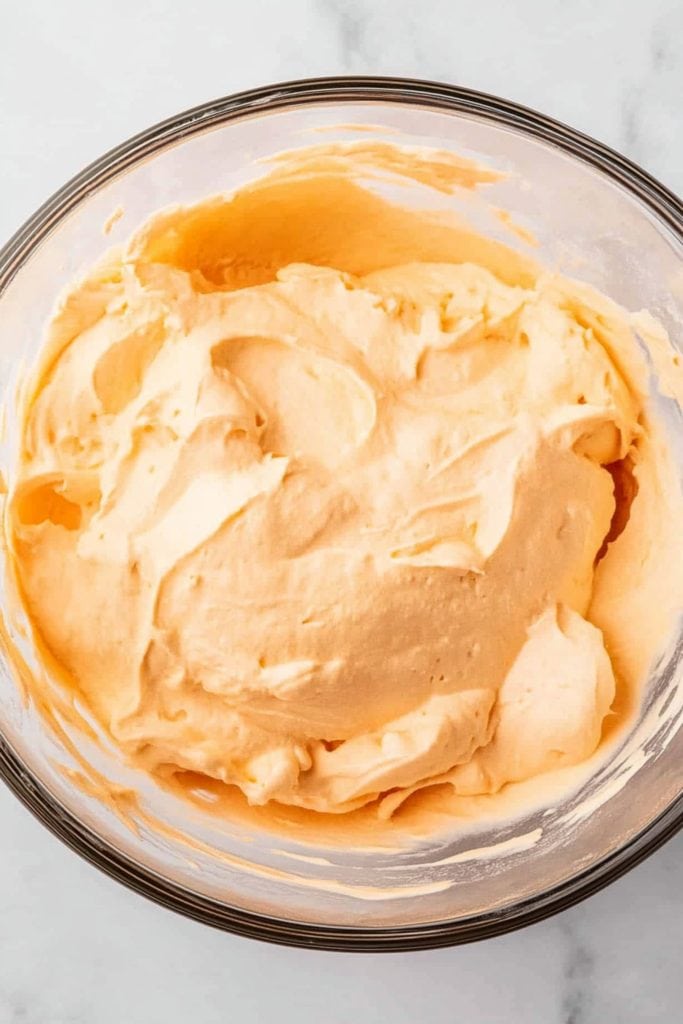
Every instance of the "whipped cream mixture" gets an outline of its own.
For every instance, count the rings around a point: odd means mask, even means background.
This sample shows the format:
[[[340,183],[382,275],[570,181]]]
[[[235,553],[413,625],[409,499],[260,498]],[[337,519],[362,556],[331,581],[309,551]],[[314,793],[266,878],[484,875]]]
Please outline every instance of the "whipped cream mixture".
[[[131,763],[159,776],[189,772],[239,788],[251,805],[270,802],[337,814],[372,804],[387,817],[414,791],[445,781],[457,796],[482,795],[587,758],[599,747],[611,712],[632,703],[661,630],[638,635],[628,579],[650,594],[667,553],[657,547],[658,521],[668,516],[667,457],[647,414],[647,370],[624,313],[589,289],[551,274],[443,217],[394,205],[359,182],[370,165],[446,190],[471,188],[496,177],[450,155],[368,144],[307,149],[241,192],[158,214],[120,251],[112,252],[64,299],[25,397],[21,455],[8,503],[6,529],[22,603],[50,669],[86,702]],[[658,611],[680,608],[680,591],[668,589]]]

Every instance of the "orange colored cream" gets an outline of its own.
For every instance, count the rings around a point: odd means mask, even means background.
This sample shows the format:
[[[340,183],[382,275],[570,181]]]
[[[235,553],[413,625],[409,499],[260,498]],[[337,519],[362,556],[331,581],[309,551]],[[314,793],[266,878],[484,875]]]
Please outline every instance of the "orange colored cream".
[[[665,470],[647,413],[645,365],[624,316],[609,303],[443,218],[393,205],[356,179],[399,174],[442,189],[470,188],[492,176],[453,156],[364,145],[310,149],[237,194],[161,213],[71,290],[54,319],[44,354],[27,391],[19,468],[11,485],[6,528],[23,605],[43,650],[115,739],[128,760],[149,772],[194,772],[239,788],[253,805],[271,801],[336,814],[373,803],[386,815],[414,791],[444,781],[462,796],[482,794],[585,759],[598,747],[617,688],[641,682],[620,631],[620,591],[625,577],[660,557],[633,535],[634,511],[662,504]]]

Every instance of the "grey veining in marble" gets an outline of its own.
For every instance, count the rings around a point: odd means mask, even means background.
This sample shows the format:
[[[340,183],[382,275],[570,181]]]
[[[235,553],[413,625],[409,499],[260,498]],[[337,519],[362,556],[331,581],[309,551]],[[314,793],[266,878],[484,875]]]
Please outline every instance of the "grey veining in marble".
[[[272,81],[309,75],[348,73],[396,74],[452,81],[502,95],[540,109],[600,138],[644,165],[670,187],[682,191],[681,126],[683,7],[679,0],[511,0],[507,3],[463,0],[199,0],[194,4],[163,0],[119,0],[110,6],[79,0],[27,0],[14,4],[0,2],[0,238],[6,238],[50,192],[104,150],[153,122],[205,99]],[[477,945],[408,956],[355,956],[277,949],[216,933],[150,905],[85,865],[41,828],[4,788],[0,787],[0,1024],[249,1024],[323,1021],[327,1024],[536,1024],[672,1024],[683,1019],[683,914],[683,837],[679,837],[622,880],[580,906],[528,930]]]

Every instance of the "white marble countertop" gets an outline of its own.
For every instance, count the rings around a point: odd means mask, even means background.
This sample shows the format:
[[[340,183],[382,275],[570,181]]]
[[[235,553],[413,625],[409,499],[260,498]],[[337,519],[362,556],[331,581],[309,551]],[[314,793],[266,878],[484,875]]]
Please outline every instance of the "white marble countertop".
[[[503,95],[562,119],[628,154],[675,190],[683,191],[681,124],[683,7],[675,0],[636,4],[621,0],[516,0],[507,4],[442,0],[236,0],[120,0],[111,6],[78,0],[24,0],[3,8],[0,42],[0,188],[0,240],[4,240],[47,195],[93,158],[131,134],[183,108],[226,93],[282,79],[336,73],[398,74],[450,81]],[[624,878],[579,907],[524,931],[469,947],[409,955],[360,956],[279,949],[214,932],[149,904],[93,870],[53,838],[0,786],[0,1024],[214,1024],[320,1020],[328,1024],[447,1024],[458,1019],[476,1024],[608,1024],[679,1021],[683,1014],[683,913],[683,835]]]

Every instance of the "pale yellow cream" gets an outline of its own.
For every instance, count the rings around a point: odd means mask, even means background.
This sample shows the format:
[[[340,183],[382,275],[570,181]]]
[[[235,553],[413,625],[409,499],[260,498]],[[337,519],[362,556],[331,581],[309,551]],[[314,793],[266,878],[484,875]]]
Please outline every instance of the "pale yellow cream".
[[[633,565],[644,565],[641,545],[628,539],[630,505],[653,498],[637,494],[639,474],[657,481],[657,463],[645,409],[645,364],[625,323],[570,284],[443,219],[393,206],[353,181],[353,149],[320,156],[320,149],[237,194],[161,214],[92,272],[64,301],[26,398],[20,466],[11,488],[6,526],[23,603],[47,660],[83,697],[132,762],[153,773],[192,772],[238,787],[252,804],[276,802],[335,814],[376,803],[386,817],[414,790],[445,780],[462,796],[482,794],[589,757],[598,746],[615,696],[615,673],[605,643],[619,649],[619,591],[629,562],[609,570],[616,551],[633,549]],[[441,153],[451,187],[472,187],[487,176]],[[425,158],[413,153],[407,165],[425,169]],[[625,663],[616,680],[633,686]],[[604,584],[595,603],[596,563]]]

